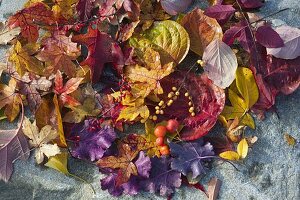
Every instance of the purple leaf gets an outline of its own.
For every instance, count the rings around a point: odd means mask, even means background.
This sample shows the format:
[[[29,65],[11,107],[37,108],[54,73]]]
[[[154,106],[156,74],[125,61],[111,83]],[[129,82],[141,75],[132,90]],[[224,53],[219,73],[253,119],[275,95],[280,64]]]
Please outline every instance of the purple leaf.
[[[157,192],[162,196],[167,196],[173,193],[175,188],[179,188],[181,185],[181,173],[170,168],[171,159],[166,157],[159,157],[161,158],[153,157],[155,158],[151,158],[152,168],[151,170],[149,179],[147,179],[141,182],[141,184],[144,188],[146,191],[150,191],[152,193]]]
[[[131,177],[129,181],[119,186],[116,186],[117,173],[113,173],[109,175],[101,180],[101,189],[104,190],[108,190],[109,193],[114,196],[121,196],[122,194],[135,195],[138,193],[140,187],[138,183],[139,183],[139,180],[135,177]]]
[[[94,0],[79,0],[79,1],[76,6],[76,9],[79,16],[78,16],[80,21],[85,21],[91,18],[93,7],[94,9],[93,4],[96,1]]]
[[[161,3],[162,7],[168,14],[173,15],[177,15],[178,13],[186,11],[186,10],[192,2],[192,0],[161,0]]]
[[[284,46],[279,48],[267,48],[267,53],[272,55],[276,57],[276,58],[287,59],[295,59],[300,56],[300,29],[294,27],[286,26],[282,26],[278,28],[277,27],[276,31],[282,39],[284,42]]]
[[[13,170],[13,163],[16,159],[20,158],[24,160],[28,159],[29,155],[29,150],[27,141],[23,134],[20,132],[21,128],[17,128],[19,129],[11,130],[0,130],[0,180],[4,180],[6,182],[8,181],[12,174]]]
[[[241,21],[240,23],[236,24],[229,29],[224,33],[223,41],[230,46],[234,43],[235,40],[237,40],[243,48],[245,50],[248,52],[250,52],[253,46],[253,40],[250,29],[249,28],[246,21]]]
[[[265,25],[260,27],[259,27],[256,32],[256,38],[257,42],[258,42],[265,47],[270,48],[276,48],[284,46],[284,43],[282,39],[277,32],[270,27],[270,26]]]
[[[103,156],[105,152],[112,144],[112,143],[116,138],[116,134],[114,130],[114,129],[109,126],[106,126],[102,128],[100,126],[95,125],[96,120],[86,120],[85,123],[84,127],[83,127],[79,125],[75,126],[72,131],[77,133],[77,135],[73,135],[75,138],[76,136],[80,138],[77,144],[73,147],[72,152],[73,156],[81,159],[85,159],[93,161],[97,160],[103,157]],[[81,130],[77,130],[81,128]]]
[[[139,156],[135,163],[136,166],[138,171],[139,176],[147,178],[149,177],[149,173],[151,168],[151,162],[149,157],[145,156],[145,154],[142,150],[139,154]]]
[[[193,179],[204,173],[205,173],[206,167],[204,166],[204,162],[211,158],[214,154],[212,145],[209,143],[204,144],[203,140],[198,140],[194,142],[187,142],[182,144],[182,145],[174,143],[170,143],[171,153],[175,158],[173,160],[171,164],[171,168],[175,170],[180,171],[183,175],[187,176],[187,174],[191,172],[192,173],[192,177]]]
[[[259,7],[263,6],[262,0],[238,0],[238,1],[240,4],[242,8],[250,9],[257,8],[261,8]]]
[[[205,10],[204,14],[208,16],[216,19],[219,23],[221,25],[225,24],[232,16],[235,12],[236,11],[233,7],[232,5],[214,5]]]

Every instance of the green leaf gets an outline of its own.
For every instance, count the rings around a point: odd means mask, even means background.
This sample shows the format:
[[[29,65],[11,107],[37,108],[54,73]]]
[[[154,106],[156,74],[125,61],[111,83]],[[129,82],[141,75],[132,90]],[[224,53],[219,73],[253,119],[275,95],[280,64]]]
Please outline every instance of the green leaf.
[[[133,37],[130,40],[130,45],[137,49],[140,54],[141,55],[146,49],[151,48],[158,52],[159,52],[161,59],[162,65],[172,62],[178,64],[184,59],[187,54],[189,50],[190,45],[190,41],[188,33],[186,31],[181,25],[174,21],[167,20],[165,21],[155,22],[152,28],[143,33],[139,36]]]

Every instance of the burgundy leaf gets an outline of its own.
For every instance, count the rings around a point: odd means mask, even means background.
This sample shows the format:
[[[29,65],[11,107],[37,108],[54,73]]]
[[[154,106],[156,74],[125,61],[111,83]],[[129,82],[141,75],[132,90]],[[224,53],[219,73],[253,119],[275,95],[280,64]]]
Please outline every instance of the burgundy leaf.
[[[225,24],[232,16],[235,12],[236,11],[233,7],[232,5],[215,5],[210,7],[205,10],[204,14],[208,16],[216,19],[219,23],[221,25]]]
[[[277,32],[270,27],[271,26],[265,25],[258,28],[255,35],[256,37],[257,42],[258,42],[265,47],[270,48],[276,48],[284,46],[284,43],[282,39]]]
[[[236,24],[229,29],[224,33],[223,41],[230,46],[234,43],[235,40],[237,40],[243,48],[245,50],[248,52],[250,52],[253,46],[254,39],[251,34],[251,32],[248,26],[246,21],[241,21],[241,22]]]
[[[225,151],[232,151],[233,149],[233,143],[226,137],[219,137],[221,136],[215,137],[216,136],[212,137],[204,137],[204,142],[208,142],[212,144],[214,149],[214,151],[217,155]]]
[[[212,81],[208,79],[207,75],[205,74],[198,76],[192,73],[187,74],[184,70],[179,72],[176,72],[163,79],[161,82],[165,94],[168,94],[168,92],[172,91],[171,86],[178,86],[182,84],[182,80],[184,80],[183,87],[189,92],[191,97],[194,104],[195,112],[196,114],[193,118],[189,112],[188,98],[184,96],[185,91],[182,91],[182,96],[181,94],[175,102],[169,107],[165,109],[165,113],[159,117],[159,120],[170,119],[175,118],[185,125],[185,126],[181,132],[180,135],[183,140],[194,140],[203,136],[207,134],[211,128],[215,125],[218,115],[222,112],[225,102],[225,95],[224,91],[212,83]],[[166,102],[169,101],[166,96],[159,97]],[[184,79],[185,74],[186,78]]]
[[[240,4],[242,8],[251,9],[255,8],[259,8],[263,6],[262,0],[238,0],[238,1]]]
[[[79,0],[76,6],[76,9],[79,16],[78,15],[79,19],[79,20],[84,21],[85,21],[91,18],[92,11],[94,7],[93,6],[93,2],[94,4],[95,0]]]
[[[189,6],[192,2],[192,0],[160,0],[162,7],[168,14],[172,15],[176,15],[181,12],[184,12]]]
[[[124,0],[123,5],[123,6],[129,17],[132,21],[138,21],[140,13],[140,7],[138,3],[137,3],[133,0]]]

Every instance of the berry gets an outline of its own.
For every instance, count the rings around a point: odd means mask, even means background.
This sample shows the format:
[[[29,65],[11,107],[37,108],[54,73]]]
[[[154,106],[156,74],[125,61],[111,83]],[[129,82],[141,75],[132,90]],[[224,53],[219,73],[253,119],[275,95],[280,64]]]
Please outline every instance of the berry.
[[[157,126],[154,131],[154,135],[157,137],[164,137],[166,134],[167,130],[165,126]]]
[[[175,132],[178,128],[179,126],[179,122],[178,121],[174,119],[169,119],[171,120],[168,120],[166,127],[167,131],[171,132],[171,133]]]
[[[164,137],[157,137],[156,141],[156,145],[161,146],[165,145],[164,144]]]
[[[166,145],[162,146],[160,149],[160,153],[163,155],[169,155],[170,153],[169,147]]]

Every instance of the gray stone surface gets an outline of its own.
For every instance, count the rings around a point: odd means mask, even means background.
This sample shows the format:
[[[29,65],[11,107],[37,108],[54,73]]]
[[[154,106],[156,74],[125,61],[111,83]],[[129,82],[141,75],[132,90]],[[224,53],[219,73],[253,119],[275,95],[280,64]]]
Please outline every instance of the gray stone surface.
[[[250,200],[255,199],[260,200],[300,200],[300,147],[293,148],[287,145],[282,134],[288,133],[299,139],[300,137],[300,117],[299,113],[300,109],[300,89],[293,94],[288,96],[279,96],[277,99],[278,117],[275,113],[268,113],[265,121],[256,121],[257,127],[254,131],[248,130],[247,134],[255,135],[259,137],[258,141],[250,152],[248,157],[243,164],[238,165],[239,172],[230,165],[226,163],[222,164],[216,162],[214,168],[202,181],[205,185],[211,177],[216,176],[221,179],[223,183],[220,192],[220,199],[231,200]],[[0,199],[6,200],[33,199],[46,199],[114,199],[106,191],[101,191],[99,181],[101,176],[96,167],[78,160],[70,159],[70,172],[71,172],[91,182],[97,193],[94,197],[89,186],[70,177],[65,176],[50,169],[39,166],[35,164],[33,158],[26,162],[17,161],[15,167],[15,171],[10,182],[6,184],[0,181]],[[289,6],[290,10],[273,17],[279,19],[286,21],[289,25],[300,27],[300,4],[298,0],[267,0],[265,7],[261,9],[260,15],[266,15]],[[6,19],[9,14],[22,7],[24,0],[3,0],[0,10],[0,19]],[[180,188],[173,199],[205,199],[205,197],[201,192],[188,188]],[[137,199],[163,199],[151,194],[144,193],[134,198]],[[134,199],[131,197],[123,196],[122,199]],[[8,126],[5,124],[0,124],[0,128]],[[3,50],[0,53],[4,57]]]

